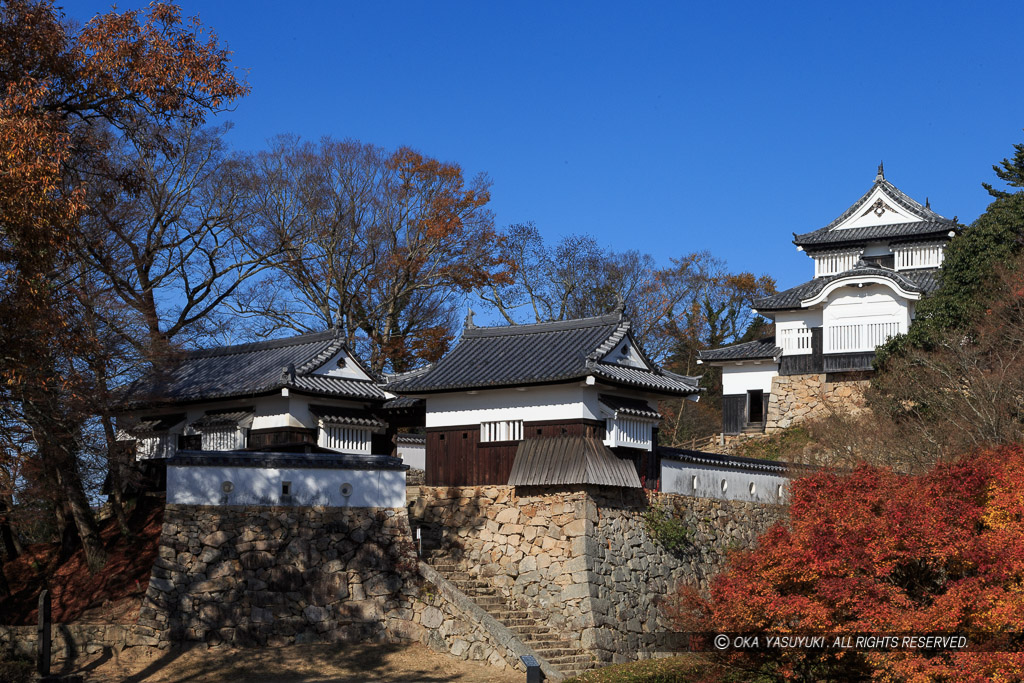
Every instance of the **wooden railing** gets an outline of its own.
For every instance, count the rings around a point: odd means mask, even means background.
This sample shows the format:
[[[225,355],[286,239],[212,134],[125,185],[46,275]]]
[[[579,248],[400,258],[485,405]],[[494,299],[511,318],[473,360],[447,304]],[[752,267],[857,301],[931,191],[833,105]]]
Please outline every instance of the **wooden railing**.
[[[898,321],[864,323],[842,324],[824,326],[824,353],[847,353],[873,351],[878,346],[884,343],[890,338],[903,332],[902,325]]]

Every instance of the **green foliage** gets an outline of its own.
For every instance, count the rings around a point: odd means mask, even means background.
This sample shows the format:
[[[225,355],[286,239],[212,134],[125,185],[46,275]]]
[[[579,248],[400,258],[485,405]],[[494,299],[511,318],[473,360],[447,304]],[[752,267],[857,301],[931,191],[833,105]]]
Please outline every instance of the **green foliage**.
[[[1014,145],[1015,153],[1012,160],[1004,158],[1001,163],[993,166],[993,170],[1000,179],[1012,187],[1024,187],[1024,143]],[[1010,193],[995,188],[987,183],[983,183],[983,187],[994,197],[999,198],[1010,196]]]
[[[691,545],[695,531],[675,515],[672,509],[657,501],[653,501],[643,516],[645,527],[650,537],[657,543],[671,553],[680,553],[684,551]]]

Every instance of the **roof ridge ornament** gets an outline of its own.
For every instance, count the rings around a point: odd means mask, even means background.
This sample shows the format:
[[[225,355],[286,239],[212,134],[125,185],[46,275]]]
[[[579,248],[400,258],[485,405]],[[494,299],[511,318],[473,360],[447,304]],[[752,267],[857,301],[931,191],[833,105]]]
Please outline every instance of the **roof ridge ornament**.
[[[474,322],[473,318],[474,316],[474,311],[470,308],[467,309],[467,314],[465,319],[464,326],[467,329],[474,329],[477,327]]]
[[[613,314],[618,314],[620,320],[624,317],[625,305],[624,297],[622,296],[621,292],[616,292],[615,296],[617,302],[613,310]]]
[[[884,175],[884,170],[883,163],[881,160],[878,166],[877,174],[875,180],[877,182],[885,180]]]

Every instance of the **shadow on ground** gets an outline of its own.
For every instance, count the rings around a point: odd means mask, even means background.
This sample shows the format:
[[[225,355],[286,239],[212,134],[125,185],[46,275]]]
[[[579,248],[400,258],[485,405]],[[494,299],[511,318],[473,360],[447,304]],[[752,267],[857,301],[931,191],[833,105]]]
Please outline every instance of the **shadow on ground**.
[[[339,643],[267,648],[240,649],[195,647],[187,650],[173,650],[161,653],[150,659],[126,660],[127,650],[118,665],[88,663],[76,671],[90,681],[121,681],[125,683],[268,683],[354,683],[366,681],[407,681],[476,683],[485,681],[520,680],[520,676],[508,671],[497,671],[483,664],[460,661],[418,645],[377,643]]]

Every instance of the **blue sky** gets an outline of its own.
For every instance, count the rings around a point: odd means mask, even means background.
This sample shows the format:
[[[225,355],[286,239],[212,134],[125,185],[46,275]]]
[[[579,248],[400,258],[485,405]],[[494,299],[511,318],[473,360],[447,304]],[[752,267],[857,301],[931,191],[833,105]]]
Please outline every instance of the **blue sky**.
[[[990,167],[1024,139],[1024,60],[1019,49],[1024,31],[1024,2],[693,3],[517,2],[249,2],[181,2],[186,17],[196,14],[234,51],[233,62],[245,75],[253,90],[226,118],[236,123],[230,141],[238,149],[259,149],[276,133],[358,139],[391,148],[404,144],[494,179],[492,207],[499,226],[532,219],[548,238],[584,232],[617,249],[638,248],[666,264],[669,258],[705,248],[734,268],[773,275],[782,289],[811,278],[812,263],[791,244],[791,233],[813,230],[829,222],[870,187],[879,160],[884,160],[887,179],[921,202],[928,196],[934,210],[967,224],[985,210],[989,198],[979,183],[995,179]],[[65,2],[68,16],[84,21],[110,2]],[[120,2],[119,9],[146,6],[146,2]]]

